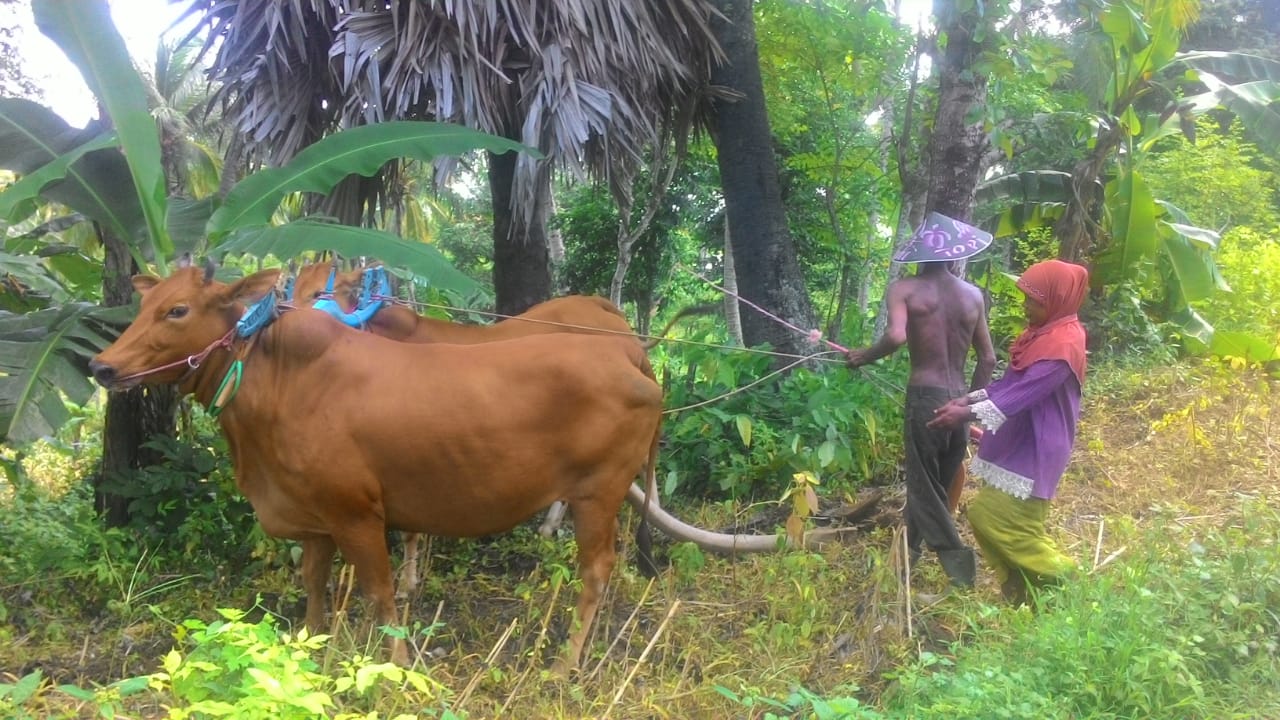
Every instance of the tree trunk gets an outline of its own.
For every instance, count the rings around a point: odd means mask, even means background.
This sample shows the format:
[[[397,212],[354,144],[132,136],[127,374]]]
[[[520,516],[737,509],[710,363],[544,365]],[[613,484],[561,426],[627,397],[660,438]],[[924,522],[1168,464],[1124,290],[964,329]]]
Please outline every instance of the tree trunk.
[[[743,337],[739,303],[736,298],[738,291],[738,284],[731,235],[730,225],[726,214],[724,222],[723,286],[727,292],[724,298],[724,312],[729,335],[733,342],[739,346],[743,345]]]
[[[715,99],[714,104],[714,125],[722,187],[727,209],[740,292],[745,298],[798,328],[815,328],[814,314],[797,259],[782,201],[760,73],[751,0],[714,0],[713,4],[725,17],[713,19],[713,33],[726,54],[726,60],[712,69],[711,82],[742,94],[737,100]],[[742,315],[743,338],[746,345],[769,343],[779,351],[799,354],[809,350],[805,333],[792,329],[750,307]]]
[[[984,155],[988,142],[982,123],[965,120],[971,110],[985,105],[987,94],[987,77],[975,67],[984,47],[974,36],[994,34],[990,19],[973,10],[961,11],[954,0],[935,0],[934,13],[938,22],[938,32],[946,37],[946,48],[935,58],[939,75],[938,101],[930,143],[927,211],[934,211],[965,222],[970,220]]]
[[[489,154],[489,180],[493,210],[493,277],[496,299],[496,312],[506,315],[516,315],[551,296],[552,282],[546,223],[550,202],[550,182],[540,182],[530,226],[521,230],[519,218],[512,205],[512,194],[517,158],[517,153]]]
[[[95,479],[95,508],[109,526],[119,527],[129,523],[128,499],[110,492],[102,486],[105,479],[119,479],[138,469],[161,462],[162,458],[159,453],[143,447],[143,443],[157,436],[172,436],[175,428],[175,415],[178,401],[176,389],[170,386],[138,387],[123,393],[110,393],[107,400],[103,434],[103,449],[101,470]],[[105,250],[103,283],[104,305],[111,307],[130,304],[133,292],[131,277],[137,268],[125,243],[104,230],[101,235]]]

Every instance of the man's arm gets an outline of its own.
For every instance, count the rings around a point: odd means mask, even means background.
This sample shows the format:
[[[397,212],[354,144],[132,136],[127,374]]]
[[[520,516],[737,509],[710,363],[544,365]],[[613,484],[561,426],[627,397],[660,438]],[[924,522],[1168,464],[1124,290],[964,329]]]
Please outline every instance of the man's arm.
[[[972,342],[977,358],[970,386],[970,391],[984,388],[990,383],[996,362],[996,357],[988,325],[984,304],[979,307],[979,318],[974,331]]]
[[[847,364],[851,367],[858,367],[873,362],[894,352],[907,342],[907,330],[908,314],[906,298],[908,287],[903,281],[895,281],[887,288],[886,299],[888,318],[885,330],[881,337],[870,347],[851,350],[847,356]]]

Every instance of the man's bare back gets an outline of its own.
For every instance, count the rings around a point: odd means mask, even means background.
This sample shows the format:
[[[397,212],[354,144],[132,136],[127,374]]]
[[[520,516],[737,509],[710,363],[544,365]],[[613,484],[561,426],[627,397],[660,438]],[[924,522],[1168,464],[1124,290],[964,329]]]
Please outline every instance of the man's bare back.
[[[884,335],[871,347],[849,352],[849,365],[858,366],[871,362],[891,353],[905,343],[909,349],[911,372],[909,384],[957,390],[965,388],[964,368],[970,346],[977,352],[977,362],[968,387],[975,389],[987,385],[994,369],[995,356],[986,321],[984,301],[979,289],[952,274],[944,263],[921,264],[917,275],[894,281],[887,290],[888,322]]]

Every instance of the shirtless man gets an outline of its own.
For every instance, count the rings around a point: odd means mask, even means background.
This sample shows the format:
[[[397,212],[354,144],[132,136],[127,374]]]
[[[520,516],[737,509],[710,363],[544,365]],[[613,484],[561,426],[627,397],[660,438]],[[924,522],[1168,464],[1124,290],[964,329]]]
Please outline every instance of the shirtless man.
[[[895,255],[894,262],[919,262],[917,275],[892,282],[887,290],[888,323],[882,338],[869,347],[850,350],[847,365],[857,368],[891,354],[904,344],[908,346],[911,371],[906,394],[904,441],[906,453],[906,517],[908,544],[913,559],[918,558],[923,544],[938,553],[940,563],[954,585],[973,585],[976,572],[973,550],[960,539],[948,507],[948,486],[964,460],[968,437],[967,425],[942,432],[925,427],[934,417],[934,410],[954,398],[987,385],[995,367],[995,355],[986,320],[984,299],[979,289],[951,273],[952,263],[973,256],[990,245],[991,235],[939,214],[931,213],[909,243]],[[976,350],[977,362],[966,388],[964,373],[969,348]]]

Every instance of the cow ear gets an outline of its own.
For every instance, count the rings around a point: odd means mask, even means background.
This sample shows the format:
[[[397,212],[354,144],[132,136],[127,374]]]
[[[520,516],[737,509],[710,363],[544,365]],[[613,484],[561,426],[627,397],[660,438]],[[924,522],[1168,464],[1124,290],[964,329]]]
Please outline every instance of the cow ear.
[[[277,268],[264,270],[245,277],[227,287],[224,293],[225,300],[229,303],[239,303],[247,305],[260,300],[270,292],[274,291],[280,278],[281,270]]]
[[[140,274],[132,277],[132,284],[135,290],[140,294],[144,295],[161,281],[161,278],[152,275]]]

